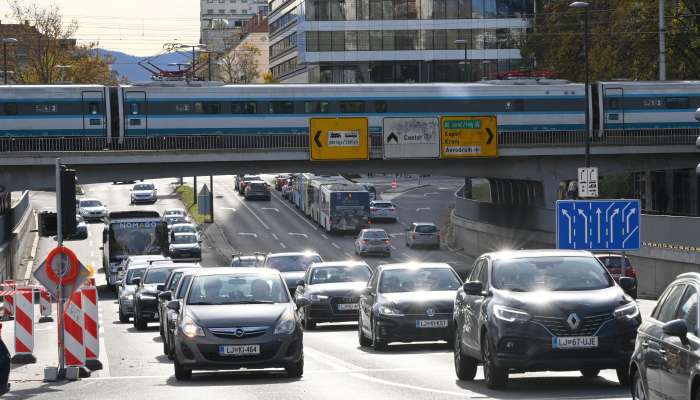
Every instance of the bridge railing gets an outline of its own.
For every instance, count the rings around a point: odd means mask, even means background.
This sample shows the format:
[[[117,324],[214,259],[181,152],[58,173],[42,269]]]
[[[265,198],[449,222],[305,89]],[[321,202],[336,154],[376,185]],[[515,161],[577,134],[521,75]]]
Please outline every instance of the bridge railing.
[[[249,152],[309,152],[309,136],[302,134],[259,134],[252,133],[241,135],[158,136],[117,138],[91,137],[0,137],[0,153],[13,152],[24,152],[121,151],[170,151],[175,150]],[[592,146],[623,145],[693,145],[700,134],[700,129],[645,129],[643,130],[609,130],[601,134],[596,131],[592,138]],[[585,131],[501,131],[498,136],[499,146],[503,148],[560,146],[582,146],[585,142]],[[370,159],[381,159],[383,152],[383,138],[381,134],[370,134]]]

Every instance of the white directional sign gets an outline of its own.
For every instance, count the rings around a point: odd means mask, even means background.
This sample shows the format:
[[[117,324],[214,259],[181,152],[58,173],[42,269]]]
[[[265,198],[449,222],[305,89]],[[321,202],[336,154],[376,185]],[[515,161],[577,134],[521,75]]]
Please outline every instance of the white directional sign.
[[[578,196],[584,198],[594,198],[598,197],[598,171],[597,167],[586,167],[582,168],[578,168]]]
[[[401,117],[391,118],[383,118],[383,139],[384,159],[416,159],[439,158],[440,134],[438,118],[405,118]]]

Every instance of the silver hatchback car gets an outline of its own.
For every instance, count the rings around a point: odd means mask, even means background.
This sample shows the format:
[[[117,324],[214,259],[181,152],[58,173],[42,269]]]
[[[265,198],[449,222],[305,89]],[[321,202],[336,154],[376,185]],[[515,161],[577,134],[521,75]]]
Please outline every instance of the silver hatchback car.
[[[440,245],[440,233],[439,229],[435,224],[431,223],[414,222],[406,228],[406,239],[405,243],[407,247],[413,248],[415,246],[424,246],[439,249]]]
[[[379,254],[389,258],[391,254],[391,241],[388,235],[384,229],[369,228],[371,229],[362,229],[355,241],[355,253],[360,256],[367,254]]]

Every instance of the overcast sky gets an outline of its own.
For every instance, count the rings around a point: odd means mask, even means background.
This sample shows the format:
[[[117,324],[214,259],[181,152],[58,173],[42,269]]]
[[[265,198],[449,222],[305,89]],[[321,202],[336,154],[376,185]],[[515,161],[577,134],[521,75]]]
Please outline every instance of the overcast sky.
[[[78,20],[79,30],[75,36],[81,41],[99,42],[100,47],[140,56],[152,55],[158,53],[166,42],[197,43],[199,39],[199,0],[23,0],[28,4],[35,2],[44,8],[54,4],[60,8],[67,22],[73,19]],[[15,22],[11,16],[7,0],[0,0],[0,17],[3,23]]]

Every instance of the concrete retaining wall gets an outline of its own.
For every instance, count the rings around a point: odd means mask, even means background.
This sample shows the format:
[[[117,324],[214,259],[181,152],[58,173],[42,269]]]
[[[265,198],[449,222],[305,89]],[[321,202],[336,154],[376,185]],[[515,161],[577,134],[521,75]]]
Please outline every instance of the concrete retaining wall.
[[[0,280],[9,279],[22,279],[24,276],[17,276],[18,271],[29,255],[36,233],[36,224],[34,214],[32,209],[29,205],[28,196],[28,192],[25,192],[21,199],[13,205],[13,211],[8,219],[12,221],[12,225],[8,222],[7,226],[12,228],[5,235],[5,240],[0,246]]]

